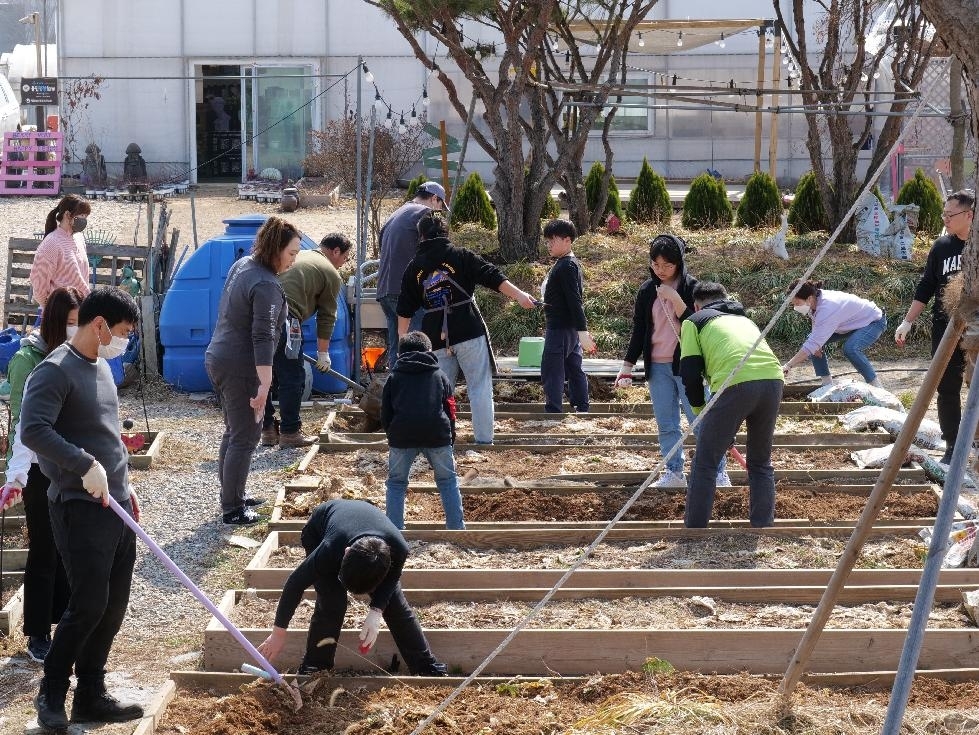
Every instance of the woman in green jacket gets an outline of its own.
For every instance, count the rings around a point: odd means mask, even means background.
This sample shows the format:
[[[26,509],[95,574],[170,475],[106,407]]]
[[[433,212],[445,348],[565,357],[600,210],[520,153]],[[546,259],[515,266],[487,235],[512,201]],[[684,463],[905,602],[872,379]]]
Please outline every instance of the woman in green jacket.
[[[69,595],[67,578],[54,542],[50,524],[47,493],[49,481],[42,473],[33,453],[20,443],[17,429],[25,384],[30,373],[49,352],[70,338],[77,328],[78,311],[82,296],[73,288],[58,288],[51,293],[46,303],[39,329],[21,340],[21,347],[8,364],[8,380],[10,384],[11,440],[7,456],[6,484],[21,489],[30,541],[24,576],[24,609],[23,632],[28,641],[27,647],[28,655],[37,662],[43,662],[51,643],[51,626],[59,621],[66,607]]]

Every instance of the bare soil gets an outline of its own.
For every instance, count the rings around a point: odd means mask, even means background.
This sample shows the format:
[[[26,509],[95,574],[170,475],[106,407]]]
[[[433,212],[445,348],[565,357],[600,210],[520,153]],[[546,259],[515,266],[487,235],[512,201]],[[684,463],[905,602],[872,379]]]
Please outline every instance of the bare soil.
[[[658,674],[630,673],[565,683],[519,679],[507,684],[469,686],[428,726],[427,734],[532,735],[581,732],[701,735],[706,732],[787,733],[878,733],[883,722],[889,692],[886,688],[856,689],[798,687],[791,705],[779,701],[777,681],[746,674],[723,676],[678,672]],[[157,731],[161,735],[315,735],[338,732],[347,735],[403,735],[410,732],[452,692],[450,687],[417,687],[409,680],[392,679],[392,686],[376,691],[346,691],[342,679],[325,677],[308,681],[303,708],[293,713],[281,691],[264,682],[245,686],[235,695],[217,698],[206,692],[180,692]],[[905,723],[912,731],[939,734],[973,732],[979,725],[979,683],[952,684],[918,677],[913,686]]]

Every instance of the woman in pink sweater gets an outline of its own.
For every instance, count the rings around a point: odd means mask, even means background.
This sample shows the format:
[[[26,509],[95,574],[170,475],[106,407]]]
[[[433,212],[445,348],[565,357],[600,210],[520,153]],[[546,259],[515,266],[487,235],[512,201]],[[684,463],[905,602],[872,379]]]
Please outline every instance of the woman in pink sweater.
[[[45,227],[45,236],[36,252],[30,275],[34,300],[43,308],[51,292],[60,287],[74,287],[84,298],[90,291],[90,269],[83,238],[73,238],[74,234],[82,232],[87,224],[87,216],[92,211],[89,203],[76,195],[70,194],[64,197],[48,215]]]

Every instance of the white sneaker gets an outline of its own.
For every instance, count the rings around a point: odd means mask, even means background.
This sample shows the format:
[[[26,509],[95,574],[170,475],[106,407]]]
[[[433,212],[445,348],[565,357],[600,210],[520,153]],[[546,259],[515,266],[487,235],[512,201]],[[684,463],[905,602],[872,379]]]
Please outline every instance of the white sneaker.
[[[732,487],[733,485],[731,479],[726,470],[721,470],[723,471],[718,472],[716,478],[716,487]]]
[[[686,480],[683,472],[677,473],[669,469],[665,469],[657,480],[653,485],[654,487],[673,488],[686,488]]]

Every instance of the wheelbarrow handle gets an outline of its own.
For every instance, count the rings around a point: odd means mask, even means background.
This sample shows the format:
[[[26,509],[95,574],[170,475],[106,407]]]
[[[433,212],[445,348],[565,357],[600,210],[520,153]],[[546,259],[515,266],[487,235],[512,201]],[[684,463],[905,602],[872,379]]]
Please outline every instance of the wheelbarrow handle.
[[[322,372],[324,372],[331,377],[335,378],[349,387],[359,394],[363,394],[366,392],[363,386],[338,372],[331,369]],[[317,364],[316,359],[302,352],[303,359],[309,363],[315,368]]]

